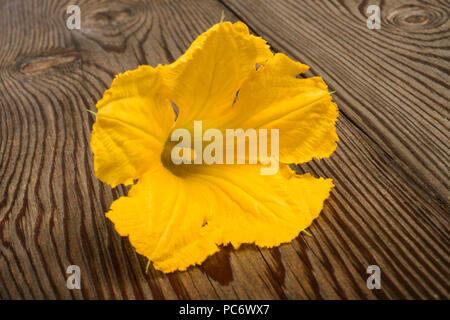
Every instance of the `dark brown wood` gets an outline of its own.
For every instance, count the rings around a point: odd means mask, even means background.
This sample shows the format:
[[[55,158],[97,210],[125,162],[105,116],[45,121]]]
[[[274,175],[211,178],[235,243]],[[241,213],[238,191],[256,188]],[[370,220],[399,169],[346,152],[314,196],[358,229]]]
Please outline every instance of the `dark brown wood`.
[[[448,129],[449,73],[449,1],[381,1],[382,30],[367,30],[365,9],[372,1],[284,1],[187,0],[183,1],[81,0],[75,2],[81,7],[82,29],[70,31],[66,27],[66,9],[73,1],[49,0],[3,0],[0,6],[0,299],[246,299],[393,299],[449,299],[449,291]],[[297,166],[298,171],[333,178],[336,185],[321,215],[309,229],[313,237],[301,235],[291,243],[272,249],[260,249],[248,244],[236,251],[227,246],[199,267],[167,275],[152,269],[145,275],[146,258],[136,254],[126,238],[119,237],[110,221],[104,215],[113,200],[127,192],[120,186],[112,190],[94,177],[89,140],[94,117],[84,109],[95,110],[95,104],[116,74],[142,65],[173,62],[198,35],[218,21],[223,9],[227,20],[242,20],[257,34],[268,40],[272,48],[313,67],[308,75],[321,75],[328,83],[341,112],[337,128],[341,140],[337,150],[330,159]],[[372,264],[380,265],[382,275],[382,290],[368,290],[366,268]],[[67,290],[66,285],[66,267],[73,264],[81,267],[81,290]]]

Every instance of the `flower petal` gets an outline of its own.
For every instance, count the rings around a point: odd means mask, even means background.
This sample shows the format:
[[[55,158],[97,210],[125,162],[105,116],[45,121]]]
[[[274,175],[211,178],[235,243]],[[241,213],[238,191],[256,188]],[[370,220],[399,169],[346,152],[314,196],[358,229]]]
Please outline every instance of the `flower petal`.
[[[110,89],[105,92],[104,96],[97,104],[98,113],[93,129],[91,141],[91,147],[94,154],[94,164],[95,174],[98,178],[114,187],[120,183],[131,184],[133,180],[138,178],[155,163],[159,163],[162,149],[175,120],[175,115],[163,87],[159,69],[148,66],[142,66],[137,69],[117,76],[114,80]]]
[[[338,116],[338,108],[332,100],[327,87],[322,78],[316,77],[302,79],[294,77],[298,74],[308,70],[307,66],[293,61],[283,54],[278,53],[263,66],[252,73],[248,80],[241,86],[236,103],[233,107],[234,115],[229,118],[228,126],[238,128],[254,128],[279,129],[279,139],[280,161],[287,163],[301,163],[309,161],[315,157],[319,159],[330,156],[335,149],[338,138],[335,128],[335,123]]]
[[[170,99],[179,107],[179,115],[177,121],[177,126],[191,126],[194,120],[200,120],[207,121],[222,116],[225,111],[230,108],[241,85],[251,72],[256,69],[256,64],[264,62],[273,55],[265,41],[261,38],[250,35],[247,26],[240,22],[233,24],[226,22],[217,24],[198,37],[184,54],[172,64],[163,67],[163,76],[170,93]]]
[[[121,236],[129,236],[130,241],[138,253],[143,254],[151,260],[155,268],[164,272],[184,270],[189,266],[202,263],[208,256],[219,250],[218,245],[232,243],[234,247],[238,247],[243,243],[254,243],[260,246],[270,247],[291,241],[317,217],[322,209],[324,200],[328,197],[333,184],[330,179],[317,179],[308,174],[297,176],[284,164],[278,174],[271,176],[260,176],[260,166],[236,165],[212,166],[195,166],[194,170],[183,176],[177,176],[163,166],[155,167],[133,186],[127,197],[121,197],[112,204],[107,216],[113,223]]]
[[[331,179],[315,178],[309,174],[297,175],[286,165],[282,165],[278,173],[274,175],[260,175],[260,165],[233,165],[221,166],[215,165],[201,168],[203,178],[214,192],[218,210],[213,217],[213,223],[222,229],[222,241],[225,245],[230,242],[237,248],[243,243],[254,243],[259,246],[272,247],[291,241],[303,230],[308,227],[321,211],[325,200],[329,195],[333,184]]]
[[[106,215],[115,224],[115,228],[121,236],[129,236],[131,244],[135,247],[137,252],[146,256],[152,261],[155,268],[164,272],[171,272],[177,270],[184,270],[191,265],[200,264],[210,255],[219,250],[220,233],[217,227],[207,222],[215,210],[215,202],[211,201],[211,191],[206,187],[197,181],[178,177],[162,166],[157,166],[142,178],[130,191],[128,197],[122,197],[112,203],[110,211]]]

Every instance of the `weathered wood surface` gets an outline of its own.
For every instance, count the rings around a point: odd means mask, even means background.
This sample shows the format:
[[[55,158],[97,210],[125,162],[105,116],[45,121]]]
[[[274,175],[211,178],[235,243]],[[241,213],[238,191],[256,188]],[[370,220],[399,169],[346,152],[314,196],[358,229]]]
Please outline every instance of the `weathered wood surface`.
[[[367,30],[365,8],[373,1],[278,1],[192,0],[188,1],[2,0],[0,4],[0,299],[156,299],[197,298],[226,299],[245,298],[332,299],[449,298],[449,164],[448,135],[450,1],[381,1],[382,30]],[[249,245],[237,250],[226,248],[201,265],[186,272],[165,275],[152,269],[145,275],[146,258],[136,254],[126,238],[120,238],[104,215],[113,200],[127,192],[122,186],[112,190],[94,178],[89,139],[94,117],[84,110],[93,109],[115,74],[145,64],[167,63],[177,58],[199,34],[218,21],[222,9],[230,21],[242,20],[257,34],[267,39],[273,48],[311,66],[310,75],[321,75],[328,83],[341,112],[337,128],[341,140],[337,150],[330,159],[299,166],[298,170],[333,178],[336,185],[320,217],[309,229],[314,237],[300,236],[291,243],[274,249],[260,249]],[[70,31],[66,27],[66,7],[74,2],[82,8],[82,29]],[[372,264],[380,265],[382,273],[382,290],[369,290],[366,286],[366,267]],[[82,290],[67,290],[65,269],[72,263],[81,267]]]

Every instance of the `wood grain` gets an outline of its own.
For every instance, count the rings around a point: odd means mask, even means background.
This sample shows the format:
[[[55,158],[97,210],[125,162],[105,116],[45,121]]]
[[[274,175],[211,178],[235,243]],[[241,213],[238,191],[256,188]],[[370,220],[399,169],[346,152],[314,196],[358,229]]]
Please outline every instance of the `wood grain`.
[[[0,175],[0,299],[7,299],[399,299],[449,299],[448,139],[449,1],[382,1],[382,30],[367,30],[365,13],[367,1],[235,1],[231,0],[141,1],[107,1],[8,0],[0,2]],[[272,249],[261,249],[248,245],[236,250],[226,247],[199,267],[167,275],[152,269],[145,275],[146,258],[136,254],[126,238],[120,238],[104,215],[113,200],[127,192],[122,185],[112,190],[94,178],[89,140],[94,118],[85,109],[95,110],[95,103],[109,86],[114,75],[142,64],[169,63],[183,53],[196,36],[218,21],[222,9],[229,21],[243,20],[257,34],[269,41],[273,48],[311,66],[311,74],[323,76],[341,110],[337,129],[341,140],[335,154],[330,159],[298,166],[296,170],[333,178],[336,186],[320,217],[310,228],[313,238],[301,235],[291,243]],[[65,27],[66,7],[74,2],[81,7],[83,29],[70,31]],[[369,290],[366,286],[366,267],[372,264],[380,265],[382,272],[382,290]],[[81,267],[81,290],[67,290],[65,268],[73,264]]]

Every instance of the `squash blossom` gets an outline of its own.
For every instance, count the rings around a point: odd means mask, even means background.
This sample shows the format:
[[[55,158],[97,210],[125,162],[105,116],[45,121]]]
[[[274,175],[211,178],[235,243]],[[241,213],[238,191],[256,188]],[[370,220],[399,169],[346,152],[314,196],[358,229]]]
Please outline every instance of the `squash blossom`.
[[[333,185],[332,179],[316,178],[309,174],[297,175],[289,168],[289,163],[302,163],[330,156],[336,148],[338,138],[335,127],[339,111],[321,77],[302,78],[296,76],[307,71],[310,67],[292,60],[282,53],[273,54],[265,40],[249,34],[246,24],[225,22],[215,25],[197,38],[183,55],[170,65],[144,66],[118,75],[97,105],[98,111],[92,134],[91,142],[96,177],[113,187],[119,184],[133,185],[128,195],[115,200],[106,215],[113,223],[120,236],[127,236],[137,252],[149,258],[155,268],[166,273],[186,269],[190,266],[200,264],[209,256],[218,251],[221,245],[232,244],[236,249],[243,243],[253,243],[262,247],[273,247],[292,240],[318,217]],[[203,131],[212,128],[225,132],[226,128],[259,129],[279,129],[279,170],[273,175],[261,175],[262,163],[226,164],[174,164],[170,157],[174,144],[170,137],[174,130],[183,128],[193,133],[194,121],[202,121]],[[178,108],[178,115],[174,110],[173,104]]]

